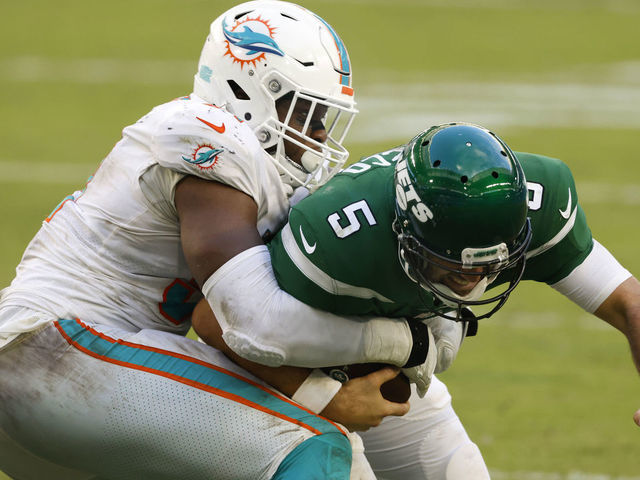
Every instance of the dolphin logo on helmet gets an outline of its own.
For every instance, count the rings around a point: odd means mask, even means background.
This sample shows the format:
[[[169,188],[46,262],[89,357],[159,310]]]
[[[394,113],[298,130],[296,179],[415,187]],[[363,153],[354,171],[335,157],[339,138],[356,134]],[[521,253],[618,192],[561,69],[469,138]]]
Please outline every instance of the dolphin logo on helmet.
[[[253,55],[261,52],[275,54],[284,57],[284,53],[273,39],[268,35],[253,31],[249,26],[243,26],[243,31],[237,32],[228,29],[225,21],[223,19],[222,27],[225,38],[229,41],[231,45],[247,50],[247,55]],[[259,22],[263,22],[259,17],[251,20]]]

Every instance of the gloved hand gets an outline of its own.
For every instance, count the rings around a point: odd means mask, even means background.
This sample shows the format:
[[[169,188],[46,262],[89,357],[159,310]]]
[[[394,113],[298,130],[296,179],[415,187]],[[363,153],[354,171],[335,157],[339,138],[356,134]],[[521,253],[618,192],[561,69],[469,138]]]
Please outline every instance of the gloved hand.
[[[436,367],[438,358],[438,350],[432,332],[427,324],[426,332],[428,337],[428,350],[425,361],[419,365],[402,369],[402,371],[411,383],[415,383],[418,395],[421,399],[425,396],[431,381],[432,376]]]
[[[456,357],[466,333],[468,322],[464,321],[456,321],[438,316],[423,321],[430,329],[434,337],[437,354],[437,363],[434,374],[440,373],[448,369],[451,365]]]

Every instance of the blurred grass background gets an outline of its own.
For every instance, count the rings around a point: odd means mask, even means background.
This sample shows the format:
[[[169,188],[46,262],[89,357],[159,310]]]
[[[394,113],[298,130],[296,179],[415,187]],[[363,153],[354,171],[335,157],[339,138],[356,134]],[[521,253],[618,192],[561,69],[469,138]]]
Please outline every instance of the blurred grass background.
[[[353,159],[404,142],[428,125],[457,119],[482,124],[499,133],[513,148],[559,157],[571,166],[593,234],[632,272],[640,274],[638,208],[640,201],[640,166],[636,155],[640,126],[640,2],[633,0],[486,0],[480,3],[469,0],[317,0],[302,3],[330,22],[345,41],[353,63],[355,91],[360,110],[349,144]],[[44,219],[63,197],[80,187],[120,136],[120,130],[160,103],[190,92],[199,53],[211,20],[235,2],[217,0],[113,0],[106,2],[72,0],[4,2],[0,22],[0,217],[0,287],[9,283],[26,244]],[[456,410],[485,457],[494,479],[600,479],[640,479],[640,432],[630,418],[640,404],[640,385],[624,337],[543,285],[522,285],[498,316],[482,322],[479,337],[467,340],[455,366],[442,377],[450,388]]]

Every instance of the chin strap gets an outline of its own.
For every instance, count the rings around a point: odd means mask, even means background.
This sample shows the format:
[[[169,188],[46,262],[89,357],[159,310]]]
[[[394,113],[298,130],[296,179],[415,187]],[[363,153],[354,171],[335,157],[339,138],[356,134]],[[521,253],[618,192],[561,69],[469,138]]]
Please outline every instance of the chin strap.
[[[487,277],[483,277],[478,283],[468,294],[463,296],[456,293],[446,285],[439,283],[434,283],[432,293],[442,302],[446,305],[457,310],[460,306],[460,303],[464,303],[479,300],[484,294],[489,283]],[[459,303],[448,299],[441,295],[440,292],[459,301]]]

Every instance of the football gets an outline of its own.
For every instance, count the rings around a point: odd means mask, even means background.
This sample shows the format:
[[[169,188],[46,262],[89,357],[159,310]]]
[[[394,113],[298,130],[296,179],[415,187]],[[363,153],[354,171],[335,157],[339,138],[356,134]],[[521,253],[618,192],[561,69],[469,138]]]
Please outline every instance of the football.
[[[388,366],[389,365],[378,363],[369,363],[365,364],[355,364],[340,366],[329,367],[323,369],[329,376],[343,383],[351,379],[361,377]],[[408,379],[401,371],[396,377],[383,384],[380,389],[382,396],[389,401],[400,403],[404,403],[409,399],[411,392],[410,384]]]

